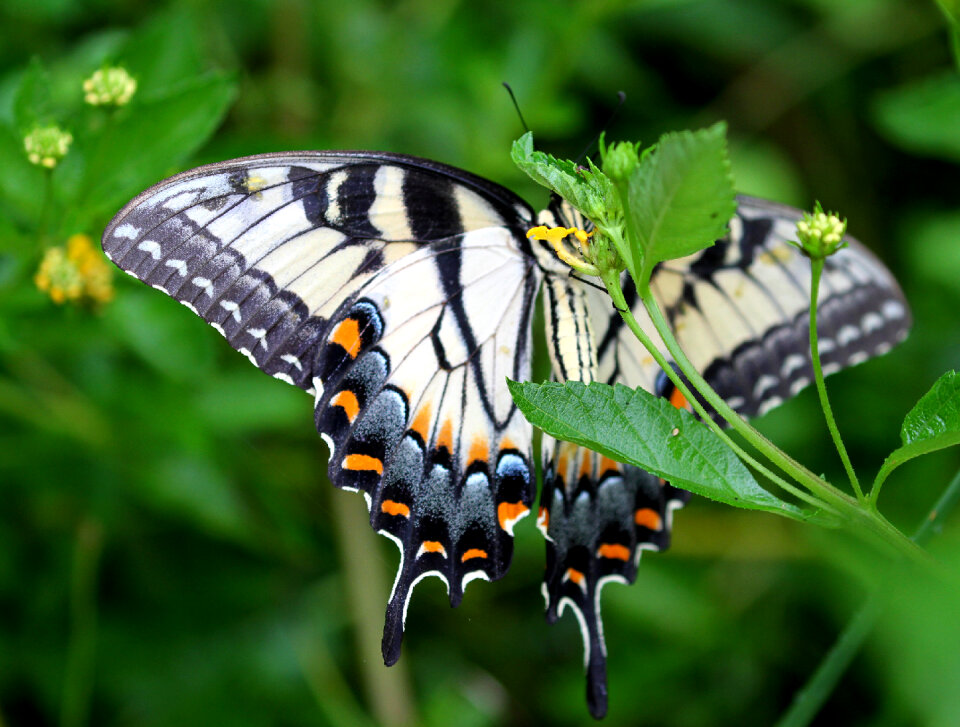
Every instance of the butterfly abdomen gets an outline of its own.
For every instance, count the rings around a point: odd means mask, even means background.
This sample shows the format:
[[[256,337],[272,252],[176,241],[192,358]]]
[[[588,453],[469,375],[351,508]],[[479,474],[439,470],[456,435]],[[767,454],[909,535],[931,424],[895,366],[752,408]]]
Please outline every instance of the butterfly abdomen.
[[[554,376],[560,381],[578,381],[589,382],[595,380],[597,373],[596,347],[591,326],[583,284],[568,277],[551,274],[546,276],[543,287],[546,329],[546,334]]]

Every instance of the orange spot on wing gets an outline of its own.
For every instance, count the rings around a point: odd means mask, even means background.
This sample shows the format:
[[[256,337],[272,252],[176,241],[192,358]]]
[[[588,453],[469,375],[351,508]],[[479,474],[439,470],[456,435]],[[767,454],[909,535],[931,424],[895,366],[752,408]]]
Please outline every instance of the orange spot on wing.
[[[582,585],[584,581],[585,577],[582,572],[573,568],[568,568],[563,579],[572,581],[578,585]]]
[[[426,404],[418,410],[411,425],[411,430],[419,434],[422,440],[426,443],[428,438],[431,419],[431,412],[430,405]]]
[[[498,505],[498,518],[501,528],[509,532],[511,531],[513,525],[519,519],[529,512],[529,508],[521,502],[510,503],[508,502],[503,502]]]
[[[487,462],[489,451],[488,443],[486,438],[481,436],[482,437],[476,437],[472,442],[467,462],[469,464],[475,461]]]
[[[406,504],[391,500],[384,500],[381,505],[381,511],[389,515],[397,516],[397,515],[409,518],[410,514],[410,508]]]
[[[680,390],[675,388],[671,394],[669,400],[673,406],[679,409],[689,409],[690,406],[686,398]]]
[[[450,452],[453,453],[452,440],[452,434],[453,428],[452,421],[448,419],[443,424],[437,437],[436,444],[437,449],[444,447]]]
[[[568,466],[568,458],[565,454],[561,454],[558,458],[556,471],[557,475],[562,481],[566,481],[567,470]]]
[[[621,560],[625,562],[629,560],[630,554],[630,550],[625,546],[620,544],[602,543],[597,551],[597,555],[604,558]]]
[[[651,530],[658,531],[662,529],[662,518],[655,510],[648,508],[643,508],[635,510],[635,524],[646,527]]]
[[[383,472],[383,465],[382,461],[375,457],[361,454],[351,454],[346,456],[343,462],[343,468],[348,470],[359,471],[375,471],[382,476]]]
[[[488,556],[487,552],[484,550],[476,548],[471,548],[464,552],[461,558],[461,562],[465,562],[471,559],[480,558],[487,558]]]
[[[332,332],[329,338],[329,342],[338,344],[345,349],[351,358],[356,358],[360,350],[362,344],[362,340],[360,334],[358,321],[353,318],[346,318],[337,325]]]
[[[445,549],[443,545],[438,541],[423,541],[421,548],[422,551],[428,553],[445,553]]]
[[[578,478],[590,477],[592,474],[592,458],[593,456],[591,452],[585,450],[582,452],[582,456]]]
[[[500,445],[500,450],[504,450],[517,449],[517,448],[513,442],[509,437],[506,437],[501,440]]]
[[[331,400],[331,405],[342,407],[350,423],[353,423],[359,411],[359,403],[355,394],[349,390],[344,390],[337,393]]]
[[[599,471],[601,475],[604,474],[608,471],[612,471],[621,472],[621,464],[607,457],[603,456],[600,461]]]

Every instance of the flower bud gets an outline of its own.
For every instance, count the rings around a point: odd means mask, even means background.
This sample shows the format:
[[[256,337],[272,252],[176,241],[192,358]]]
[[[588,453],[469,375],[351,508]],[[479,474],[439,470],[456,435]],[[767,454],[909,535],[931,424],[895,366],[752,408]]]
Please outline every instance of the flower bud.
[[[615,182],[626,181],[633,172],[639,161],[639,145],[628,142],[617,142],[606,148],[602,161],[603,172]]]
[[[83,84],[84,98],[87,103],[93,105],[111,105],[122,106],[129,102],[137,88],[137,83],[123,67],[107,67],[96,71]]]
[[[37,127],[24,138],[24,148],[31,163],[52,169],[66,155],[73,140],[72,134],[55,125],[45,127]]]
[[[803,218],[796,223],[797,236],[799,241],[798,246],[809,258],[822,259],[834,253],[846,245],[843,239],[846,230],[847,222],[834,213],[824,213],[818,201],[812,214],[804,213]]]

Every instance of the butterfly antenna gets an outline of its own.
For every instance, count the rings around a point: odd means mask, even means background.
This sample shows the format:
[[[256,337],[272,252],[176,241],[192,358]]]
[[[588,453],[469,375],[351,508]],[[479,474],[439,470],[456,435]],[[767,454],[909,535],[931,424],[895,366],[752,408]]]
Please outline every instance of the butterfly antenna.
[[[519,105],[512,88],[507,82],[503,82],[502,84],[507,91],[512,101],[523,127],[525,133],[531,131],[526,123],[521,111]]]
[[[594,282],[590,280],[579,276],[572,270],[569,275],[572,278],[578,281],[595,288],[603,292],[607,292],[605,287]]]
[[[610,125],[617,114],[625,103],[626,95],[622,90],[617,92],[618,102],[606,122],[602,125],[601,130],[597,134],[583,150],[576,159],[577,164],[587,156],[589,151],[598,141],[600,137]]]

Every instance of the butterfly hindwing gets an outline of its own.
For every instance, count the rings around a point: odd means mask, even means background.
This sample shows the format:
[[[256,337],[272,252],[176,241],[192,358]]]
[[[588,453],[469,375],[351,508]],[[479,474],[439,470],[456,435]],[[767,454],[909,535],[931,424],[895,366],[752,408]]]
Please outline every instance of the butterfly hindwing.
[[[259,368],[314,394],[316,426],[331,449],[329,472],[335,486],[365,493],[374,529],[398,543],[402,559],[388,605],[384,636],[384,659],[390,664],[398,658],[404,618],[412,588],[423,577],[436,574],[446,582],[454,606],[470,580],[500,578],[512,558],[512,525],[528,512],[532,499],[531,430],[512,402],[502,380],[529,378],[530,316],[540,277],[533,259],[520,250],[531,212],[518,198],[494,184],[452,168],[408,157],[349,152],[266,155],[203,167],[172,178],[143,193],[120,212],[104,233],[104,251],[124,270],[179,300],[208,321]]]
[[[812,382],[808,326],[810,263],[792,243],[800,211],[772,202],[740,195],[728,237],[689,257],[660,264],[651,278],[651,288],[688,358],[727,402],[744,417],[760,415],[800,392]],[[911,322],[909,310],[895,279],[868,249],[850,237],[847,246],[826,259],[818,301],[819,350],[826,375],[886,352],[905,337]],[[597,340],[600,380],[644,387],[651,392],[669,395],[672,388],[652,358],[629,331],[605,294],[590,290],[590,309]],[[624,292],[637,320],[655,341],[659,340],[629,278],[624,276]]]
[[[653,273],[650,286],[684,351],[713,387],[743,416],[759,415],[797,393],[812,381],[808,333],[810,264],[789,241],[801,213],[789,207],[741,196],[727,238],[692,256],[663,263]],[[543,586],[548,619],[554,621],[569,607],[579,620],[584,644],[588,703],[594,716],[602,716],[606,708],[606,666],[599,593],[607,582],[633,583],[641,550],[662,550],[669,546],[672,511],[688,502],[689,494],[637,468],[614,463],[586,449],[544,437],[544,479],[538,523],[547,540],[547,569]],[[548,337],[556,377],[642,387],[684,408],[689,405],[627,327],[605,291],[564,276],[547,275],[544,286],[549,304]],[[849,246],[826,261],[818,307],[821,355],[826,374],[885,352],[907,335],[910,315],[896,281],[868,250],[851,238]],[[555,203],[541,215],[540,224],[584,227],[584,219],[565,203]],[[624,294],[639,324],[654,342],[659,339],[628,275],[623,275]]]
[[[568,608],[575,614],[582,634],[586,672],[586,696],[591,713],[598,718],[605,714],[607,705],[606,652],[601,614],[601,591],[607,583],[634,583],[642,550],[664,550],[669,546],[672,512],[686,501],[687,493],[636,467],[621,464],[582,447],[543,436],[544,460],[543,488],[537,524],[547,541],[546,566],[543,587],[548,622],[554,623]]]

